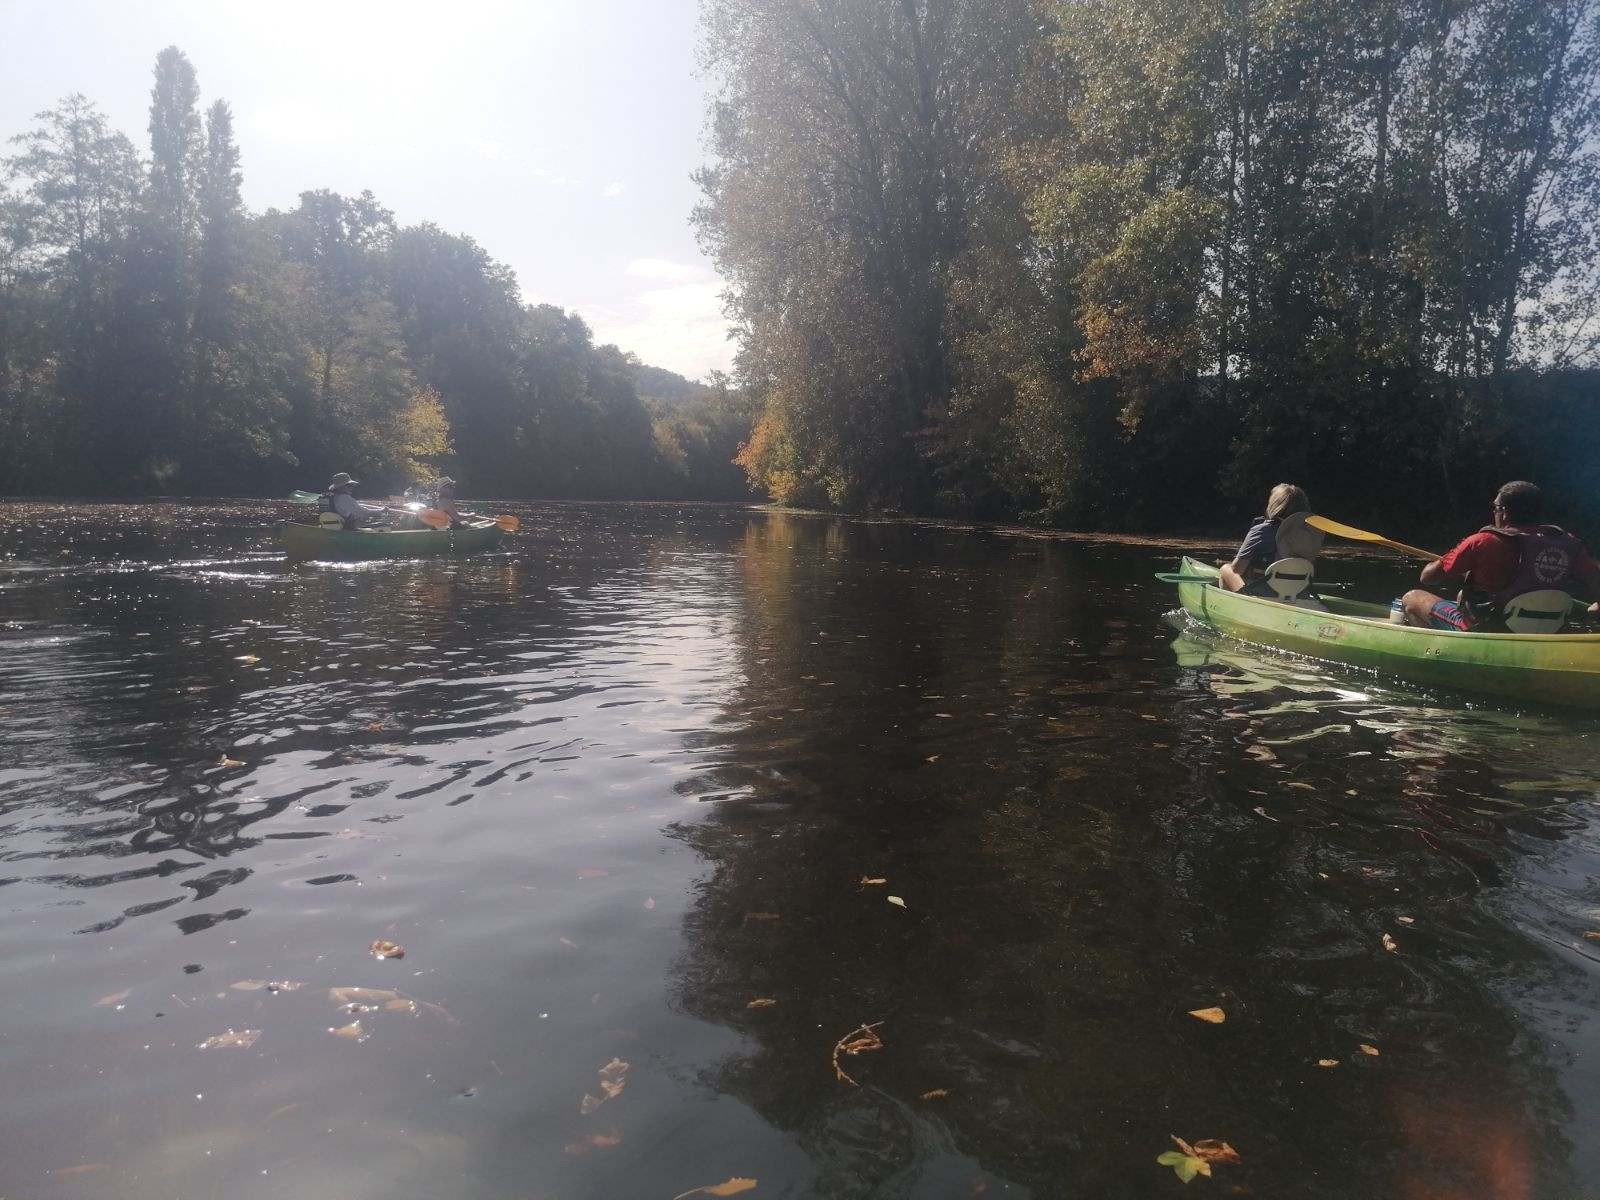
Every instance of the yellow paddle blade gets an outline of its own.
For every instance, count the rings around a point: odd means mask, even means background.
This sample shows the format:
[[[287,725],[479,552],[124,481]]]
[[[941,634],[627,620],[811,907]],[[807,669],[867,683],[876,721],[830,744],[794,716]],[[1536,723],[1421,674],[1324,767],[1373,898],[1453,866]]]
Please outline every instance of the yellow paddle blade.
[[[1351,540],[1382,545],[1408,555],[1427,561],[1435,560],[1441,556],[1430,551],[1413,546],[1321,516],[1308,515],[1305,524],[1329,534]]]

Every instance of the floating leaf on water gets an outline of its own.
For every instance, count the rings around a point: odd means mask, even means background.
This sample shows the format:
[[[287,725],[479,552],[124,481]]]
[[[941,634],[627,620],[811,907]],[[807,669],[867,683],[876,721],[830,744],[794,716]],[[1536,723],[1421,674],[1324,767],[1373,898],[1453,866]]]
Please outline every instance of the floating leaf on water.
[[[1398,945],[1394,939],[1386,932],[1382,934],[1381,941],[1384,949],[1389,952],[1396,952],[1398,949]]]
[[[104,996],[95,1002],[95,1006],[113,1006],[120,1005],[131,993],[131,987],[121,991]]]
[[[1302,781],[1289,781],[1286,785],[1287,787],[1305,790],[1315,790],[1314,785],[1308,782]]]
[[[236,1031],[231,1028],[221,1034],[215,1035],[198,1044],[196,1049],[205,1050],[215,1048],[250,1048],[260,1036],[260,1030],[247,1029]]]
[[[256,979],[245,979],[233,983],[229,986],[234,990],[247,991],[253,991],[263,989],[267,986],[267,981]]]
[[[589,880],[608,876],[609,872],[603,868],[581,868],[576,873],[579,880]]]
[[[927,756],[928,757],[924,760],[929,763],[935,763],[940,757],[940,755],[936,754]]]
[[[887,879],[883,877],[869,877],[863,876],[860,881],[860,886],[880,886],[887,884]]]
[[[1192,1144],[1189,1148],[1190,1153],[1208,1163],[1219,1164],[1239,1164],[1241,1159],[1236,1150],[1228,1143],[1219,1139],[1201,1139]]]
[[[1398,916],[1396,919],[1399,923],[1407,925],[1414,924],[1415,918],[1408,916]]]
[[[621,1144],[622,1136],[619,1131],[613,1130],[609,1133],[594,1133],[586,1135],[578,1141],[569,1144],[564,1147],[564,1152],[570,1155],[583,1155],[596,1148],[611,1148]]]
[[[1207,1023],[1218,1024],[1224,1023],[1226,1019],[1226,1012],[1219,1007],[1207,1007],[1189,1011],[1189,1015]]]
[[[1281,823],[1278,818],[1272,816],[1267,812],[1263,806],[1256,806],[1252,811],[1263,818],[1276,823]]]
[[[607,1101],[616,1098],[625,1089],[629,1063],[614,1057],[610,1061],[598,1070],[598,1079],[602,1095],[596,1096],[586,1093],[580,1105],[580,1112],[584,1114],[591,1113]]]
[[[705,1195],[717,1197],[726,1197],[742,1193],[753,1189],[758,1185],[754,1178],[740,1177],[732,1177],[720,1184],[700,1187],[678,1194],[672,1200],[682,1200],[686,1197],[697,1195]]]
[[[392,990],[350,986],[341,986],[329,988],[329,996],[336,1004],[343,1005],[355,1004],[382,1005],[397,999],[403,999],[399,993]]]
[[[1331,1058],[1323,1058],[1316,1061],[1317,1065],[1322,1068],[1337,1068],[1340,1064],[1340,1060]]]
[[[383,939],[377,939],[372,942],[369,948],[371,954],[377,959],[399,959],[404,957],[405,953],[404,948],[394,942]]]
[[[243,654],[235,657],[235,661],[249,665],[260,662],[259,656],[251,654]]]
[[[1156,1160],[1159,1165],[1171,1167],[1179,1179],[1186,1184],[1198,1175],[1210,1176],[1211,1172],[1210,1164],[1195,1156],[1186,1154],[1179,1151],[1170,1150],[1162,1153]]]
[[[52,1176],[63,1177],[71,1177],[111,1169],[109,1164],[101,1162],[93,1162],[74,1165],[68,1167],[55,1169],[49,1172]]]
[[[383,722],[373,722],[366,726],[367,731],[373,733],[377,733],[385,731],[387,727]]]
[[[944,1088],[935,1088],[921,1094],[920,1099],[927,1101],[947,1099],[950,1094],[949,1090]]]
[[[231,758],[224,754],[219,760],[217,765],[222,768],[239,768],[246,765],[243,761]]]
[[[890,895],[886,897],[888,903],[901,908],[907,908],[906,903],[904,899],[898,896]]]
[[[369,1035],[358,1019],[340,1027],[329,1027],[327,1031],[337,1037],[359,1041],[364,1041]]]
[[[750,1001],[746,1004],[747,1009],[759,1009],[773,1007],[778,1003],[776,999],[770,998],[757,998]]]
[[[1380,1052],[1378,1048],[1369,1044],[1362,1043],[1358,1045],[1359,1050],[1364,1054],[1370,1056],[1379,1056]]]
[[[842,1055],[855,1056],[864,1053],[882,1049],[884,1044],[876,1031],[884,1023],[881,1021],[870,1024],[864,1024],[849,1032],[837,1042],[832,1053],[832,1063],[838,1080],[856,1086],[860,1085],[843,1069],[839,1062]]]
[[[1600,941],[1600,931],[1586,931],[1583,935],[1585,940]]]
[[[773,912],[747,912],[744,919],[747,921],[775,921],[780,919],[780,914]]]

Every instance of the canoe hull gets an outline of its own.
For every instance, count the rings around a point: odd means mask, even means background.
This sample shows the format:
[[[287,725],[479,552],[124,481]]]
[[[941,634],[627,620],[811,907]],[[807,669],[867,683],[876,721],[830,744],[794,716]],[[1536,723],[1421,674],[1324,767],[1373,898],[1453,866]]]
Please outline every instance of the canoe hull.
[[[1179,583],[1179,602],[1193,618],[1237,640],[1366,669],[1412,682],[1528,702],[1577,707],[1600,707],[1600,634],[1526,635],[1425,630],[1393,624],[1382,607],[1326,598],[1327,612],[1231,593],[1209,583]],[[1186,557],[1178,570],[1181,575],[1216,578],[1216,570]]]
[[[383,530],[354,530],[330,529],[308,524],[288,523],[280,531],[279,540],[291,557],[305,559],[346,560],[450,556],[490,549],[499,544],[501,530],[491,521],[451,529]]]

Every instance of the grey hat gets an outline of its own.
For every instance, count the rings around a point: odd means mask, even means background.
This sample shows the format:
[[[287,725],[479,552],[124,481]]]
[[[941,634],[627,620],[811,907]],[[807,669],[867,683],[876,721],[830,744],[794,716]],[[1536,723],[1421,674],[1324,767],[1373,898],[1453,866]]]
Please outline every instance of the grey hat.
[[[333,477],[328,486],[328,490],[332,491],[345,486],[358,485],[359,481],[351,477],[348,473],[340,472]]]

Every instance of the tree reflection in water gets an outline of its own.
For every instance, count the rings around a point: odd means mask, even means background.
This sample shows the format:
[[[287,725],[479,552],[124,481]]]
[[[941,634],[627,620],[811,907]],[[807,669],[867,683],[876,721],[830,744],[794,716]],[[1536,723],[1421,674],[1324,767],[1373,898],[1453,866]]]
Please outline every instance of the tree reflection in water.
[[[1591,1150],[1568,1143],[1570,1104],[1539,1008],[1579,984],[1572,956],[1553,957],[1538,935],[1571,943],[1574,914],[1538,910],[1539,855],[1552,840],[1579,838],[1594,853],[1584,721],[1466,709],[1298,664],[1180,639],[1177,655],[1141,626],[1151,554],[1044,543],[1028,553],[984,536],[942,544],[933,570],[922,529],[774,517],[750,523],[740,550],[743,604],[736,633],[748,681],[705,746],[721,763],[681,786],[717,802],[709,816],[676,829],[712,866],[687,928],[675,993],[684,1010],[744,1031],[749,1048],[721,1063],[710,1080],[798,1138],[821,1172],[817,1195],[966,1195],[997,1179],[1047,1194],[1147,1197],[1169,1135],[1227,1138],[1245,1158],[1215,1181],[1259,1195],[1504,1198],[1568,1195]],[[880,1020],[887,1049],[859,1062],[860,1089],[836,1082],[828,1061],[834,1040],[861,1022]],[[1210,1004],[1226,1009],[1226,1024],[1206,1025],[1184,1014]]]

